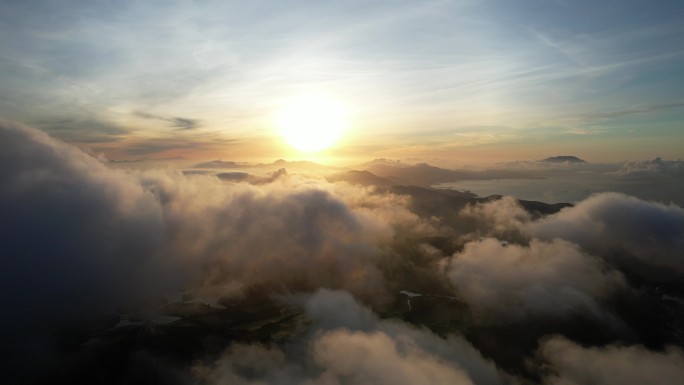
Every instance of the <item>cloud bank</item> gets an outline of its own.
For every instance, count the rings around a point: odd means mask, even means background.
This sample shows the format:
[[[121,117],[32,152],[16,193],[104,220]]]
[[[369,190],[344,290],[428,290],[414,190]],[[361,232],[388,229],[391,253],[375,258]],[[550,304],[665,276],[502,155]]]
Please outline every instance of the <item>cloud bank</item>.
[[[489,203],[471,206],[462,211],[463,216],[477,219],[485,233],[494,236],[551,241],[555,239],[563,239],[579,245],[584,249],[599,255],[607,255],[617,252],[622,252],[637,258],[647,265],[684,271],[684,259],[682,255],[684,244],[684,209],[678,206],[645,201],[619,193],[603,193],[596,194],[572,207],[535,221],[511,196]]]
[[[405,207],[406,198],[390,195],[379,195],[345,185],[332,185],[321,180],[283,180],[261,186],[238,184],[228,186],[215,177],[186,176],[174,171],[127,172],[108,168],[98,160],[39,131],[15,123],[3,122],[0,128],[0,178],[3,182],[0,191],[0,235],[5,256],[1,282],[2,304],[9,312],[3,319],[3,334],[16,341],[8,349],[24,345],[22,339],[44,326],[102,312],[113,311],[116,306],[150,300],[166,293],[199,286],[266,287],[273,291],[310,290],[320,287],[344,288],[377,304],[384,302],[383,278],[374,264],[380,248],[391,240],[396,227],[431,229]],[[14,328],[24,328],[27,333],[15,333]]]
[[[604,253],[613,250],[623,250],[638,258],[646,264],[676,269],[680,272],[684,272],[684,259],[682,255],[684,244],[684,209],[677,206],[643,201],[636,198],[614,193],[605,193],[591,197],[572,208],[532,224],[529,229],[529,233],[542,239],[562,238],[577,243],[588,249]]]
[[[512,197],[482,201],[468,196],[434,202],[426,190],[364,187],[278,171],[270,175],[239,178],[189,174],[174,170],[126,171],[112,168],[86,153],[24,125],[1,121],[0,132],[0,240],[3,256],[0,283],[2,351],[8,379],[29,383],[42,373],[62,373],[69,368],[98,368],[97,351],[120,354],[123,374],[110,382],[131,382],[134,370],[156,371],[172,382],[267,384],[323,383],[328,384],[407,383],[499,384],[524,382],[553,384],[610,383],[618,369],[625,368],[625,383],[649,382],[649,374],[662,372],[668,380],[682,376],[673,362],[681,359],[682,338],[684,209],[613,193],[598,194],[552,215],[528,210]],[[135,313],[162,311],[173,319],[167,327],[135,319]],[[165,339],[190,343],[177,347],[178,356],[156,350]],[[89,330],[85,322],[99,315],[112,320],[112,326]],[[402,290],[416,293],[409,308]],[[271,318],[257,319],[269,309],[276,309]],[[427,212],[418,210],[427,199],[432,204]],[[188,297],[172,303],[169,295]],[[125,320],[129,327],[112,327]],[[119,341],[135,341],[122,347]]]
[[[467,342],[459,338],[443,339],[424,329],[417,329],[400,322],[382,321],[371,312],[357,303],[347,292],[320,290],[304,301],[305,308],[314,321],[316,332],[305,337],[304,351],[286,351],[261,345],[236,345],[229,348],[221,358],[210,365],[193,368],[200,377],[209,383],[262,384],[483,384],[505,384],[503,376],[491,362],[487,361]]]
[[[462,252],[456,254],[446,263],[446,273],[456,287],[458,294],[476,310],[496,313],[501,317],[523,317],[529,313],[548,316],[562,316],[568,313],[589,313],[603,318],[601,301],[626,285],[620,272],[606,268],[599,259],[581,252],[575,244],[559,239],[548,242],[533,239],[528,246],[514,245],[503,245],[496,239],[487,239],[482,241],[468,243]]]
[[[569,385],[590,383],[599,385],[616,383],[628,385],[637,384],[671,384],[679,382],[684,376],[684,368],[681,364],[684,359],[684,352],[681,348],[671,347],[661,352],[650,351],[642,346],[609,346],[601,348],[586,348],[560,337],[555,337],[543,342],[539,354],[548,361],[551,374],[545,383],[556,385]]]

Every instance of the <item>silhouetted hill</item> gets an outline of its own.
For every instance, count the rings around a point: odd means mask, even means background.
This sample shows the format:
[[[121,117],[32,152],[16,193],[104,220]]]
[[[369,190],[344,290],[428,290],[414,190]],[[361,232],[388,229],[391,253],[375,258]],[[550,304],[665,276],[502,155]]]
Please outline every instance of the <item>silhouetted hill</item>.
[[[559,163],[580,164],[584,164],[588,162],[574,156],[552,156],[554,157],[549,157],[542,160],[539,162],[552,163]]]
[[[279,159],[271,163],[259,163],[256,167],[264,168],[269,167],[273,167],[277,169],[286,168],[291,171],[320,172],[329,172],[333,171],[342,170],[343,168],[334,166],[326,165],[306,160],[288,161],[284,159]]]
[[[440,168],[423,163],[412,165],[408,165],[401,163],[376,163],[369,163],[366,170],[381,177],[398,181],[402,184],[408,185],[429,186],[434,184],[466,179],[477,179],[477,174],[469,171],[457,171]]]
[[[437,217],[454,228],[463,231],[472,231],[469,227],[473,225],[463,218],[459,218],[458,213],[467,205],[487,202],[495,200],[501,199],[502,195],[494,195],[487,197],[477,197],[473,194],[466,192],[460,192],[455,190],[435,189],[416,186],[393,186],[387,190],[396,194],[411,196],[411,203],[410,203],[412,211],[422,217]],[[553,214],[564,208],[574,206],[569,203],[559,203],[551,204],[535,201],[517,200],[523,208],[535,217]]]
[[[343,181],[354,184],[365,186],[389,187],[398,184],[394,181],[380,177],[368,171],[349,170],[349,171],[343,172],[331,175],[326,178],[329,182],[336,182]]]
[[[422,163],[411,165],[395,161],[390,161],[383,159],[378,159],[364,164],[366,170],[380,177],[399,182],[395,184],[410,185],[428,187],[436,184],[466,180],[480,180],[499,179],[520,178],[529,179],[538,177],[527,172],[518,170],[486,170],[482,171],[460,170],[453,170],[436,167],[426,163]]]
[[[298,171],[328,171],[342,170],[338,167],[325,165],[310,161],[305,160],[297,161],[288,161],[283,159],[279,159],[271,163],[249,163],[228,161],[216,160],[206,162],[198,163],[193,166],[195,168],[218,169],[225,169],[238,168],[243,169],[252,168],[277,170],[285,168]]]
[[[409,166],[409,165],[400,161],[383,158],[377,158],[370,161],[361,164],[359,167],[364,169],[376,166],[383,166],[381,165],[400,167]]]
[[[197,168],[227,168],[242,167],[247,166],[243,163],[241,163],[230,161],[214,160],[212,161],[204,162],[196,164],[192,167]]]

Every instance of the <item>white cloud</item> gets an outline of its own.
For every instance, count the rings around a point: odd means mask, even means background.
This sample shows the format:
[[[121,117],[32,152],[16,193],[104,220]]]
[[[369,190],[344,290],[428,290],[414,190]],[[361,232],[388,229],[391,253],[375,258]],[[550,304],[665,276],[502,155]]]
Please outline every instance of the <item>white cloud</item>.
[[[613,251],[625,251],[638,258],[643,262],[649,265],[672,268],[684,273],[684,259],[681,252],[684,248],[684,209],[677,206],[644,201],[633,197],[615,193],[605,193],[595,195],[581,202],[573,208],[569,208],[541,220],[530,223],[526,230],[532,236],[547,240],[559,238],[574,242],[595,253],[604,254]]]
[[[554,337],[544,342],[539,351],[539,355],[548,362],[548,369],[553,373],[546,378],[545,384],[554,385],[576,385],[585,384],[606,385],[610,384],[633,385],[651,384],[656,385],[668,385],[680,383],[684,377],[684,351],[677,347],[670,347],[661,352],[648,350],[641,346],[613,346],[589,348],[584,347],[560,337]]]
[[[458,337],[443,339],[424,329],[417,329],[397,321],[380,320],[366,308],[359,305],[347,292],[320,290],[303,303],[313,320],[318,332],[305,335],[306,343],[298,343],[293,346],[306,346],[302,352],[291,347],[284,350],[257,345],[236,345],[228,349],[221,358],[209,366],[198,365],[194,370],[201,378],[211,383],[264,384],[436,384],[496,384],[505,383],[502,375],[491,362],[486,361],[469,343]]]
[[[117,304],[138,303],[171,292],[176,292],[201,285],[233,288],[224,294],[239,294],[252,287],[264,287],[271,291],[314,290],[319,287],[344,288],[379,305],[387,301],[383,277],[377,266],[377,257],[401,229],[430,232],[431,227],[406,208],[406,198],[314,179],[283,177],[263,185],[225,183],[211,176],[187,176],[168,170],[126,172],[109,168],[98,160],[39,131],[18,124],[0,122],[0,181],[0,239],[3,245],[3,268],[0,274],[0,286],[4,307],[12,311],[1,320],[9,349],[27,346],[25,338],[43,339],[40,329],[49,334],[53,324],[114,309]],[[24,325],[26,333],[15,332],[17,325]]]
[[[633,176],[646,176],[654,174],[663,174],[673,176],[684,176],[684,161],[680,160],[664,160],[659,157],[652,160],[625,162],[617,173]]]
[[[489,235],[512,238],[512,240],[524,241],[535,238],[546,241],[561,239],[575,243],[587,251],[602,257],[619,252],[626,253],[651,266],[674,269],[679,272],[684,272],[684,259],[681,252],[684,248],[684,209],[678,206],[646,201],[619,193],[600,193],[592,196],[572,207],[566,208],[557,213],[535,220],[511,197],[505,197],[500,200],[468,207],[461,214],[466,217],[475,218],[482,227],[482,231]]]
[[[482,241],[467,243],[462,251],[445,261],[445,272],[457,290],[458,295],[477,311],[496,314],[506,319],[533,315],[554,316],[589,313],[599,318],[605,317],[601,302],[626,285],[618,272],[606,268],[600,260],[583,252],[575,245],[567,241],[557,240],[550,242],[532,240],[528,246],[510,244],[505,246],[495,239],[487,239]]]
[[[206,294],[238,297],[257,289],[268,295],[318,291],[309,298],[295,297],[313,323],[291,346],[233,345],[217,363],[195,367],[196,375],[214,382],[283,384],[298,383],[463,383],[494,384],[504,382],[502,373],[461,336],[442,337],[396,320],[382,320],[357,301],[385,310],[396,300],[395,286],[407,276],[421,280],[422,287],[443,287],[445,276],[474,312],[502,315],[501,322],[589,313],[602,320],[613,320],[604,303],[626,286],[623,276],[608,265],[614,252],[639,258],[644,264],[681,272],[684,225],[684,209],[648,202],[618,194],[601,194],[541,220],[532,218],[511,197],[467,208],[460,217],[478,220],[480,234],[497,235],[511,241],[506,247],[494,238],[471,242],[436,268],[442,250],[421,243],[437,232],[438,219],[423,219],[408,209],[411,198],[346,184],[284,174],[260,184],[224,182],[210,175],[187,175],[171,170],[124,171],[112,169],[91,156],[31,128],[3,121],[0,125],[0,241],[3,245],[3,268],[0,272],[0,292],[3,308],[8,309],[1,320],[2,350],[13,354],[13,370],[29,372],[52,363],[50,335],[57,325],[113,308],[118,303],[143,302],[158,295],[198,287]],[[560,370],[554,380],[568,379],[574,369],[546,344],[547,358]],[[476,233],[463,234],[466,240],[478,237]],[[472,327],[482,327],[475,316]],[[532,330],[532,342],[541,336]],[[521,347],[511,354],[525,354]],[[647,356],[660,354],[638,350]],[[681,351],[664,355],[678,357]]]

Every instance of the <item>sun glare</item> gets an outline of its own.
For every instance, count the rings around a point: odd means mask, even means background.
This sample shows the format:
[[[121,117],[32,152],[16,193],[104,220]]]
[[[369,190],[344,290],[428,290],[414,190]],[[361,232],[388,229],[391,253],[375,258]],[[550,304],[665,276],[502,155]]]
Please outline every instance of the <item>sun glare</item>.
[[[286,143],[296,149],[303,152],[316,152],[324,150],[335,144],[342,136],[348,125],[348,118],[347,113],[343,105],[335,100],[322,95],[308,95],[295,98],[286,104],[278,116],[277,125],[281,136]]]

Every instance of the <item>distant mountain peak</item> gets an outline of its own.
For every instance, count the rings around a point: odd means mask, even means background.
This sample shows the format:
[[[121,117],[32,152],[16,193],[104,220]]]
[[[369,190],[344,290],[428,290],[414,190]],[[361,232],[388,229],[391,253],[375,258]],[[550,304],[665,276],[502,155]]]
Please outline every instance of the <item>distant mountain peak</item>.
[[[244,165],[240,163],[231,161],[214,160],[212,161],[204,162],[196,164],[192,167],[199,168],[225,168],[236,167]]]
[[[563,156],[554,156],[543,159],[541,162],[550,163],[564,163],[579,164],[583,164],[587,163],[587,162],[575,156],[565,155],[561,155]]]
[[[370,167],[375,166],[385,166],[404,167],[409,166],[409,165],[401,161],[384,158],[377,158],[370,161],[364,163],[359,166],[362,168]]]
[[[395,185],[397,183],[388,179],[380,177],[366,170],[348,170],[350,171],[343,172],[328,176],[326,179],[331,182],[344,181],[354,184],[367,186],[370,185],[381,187],[389,187]]]

